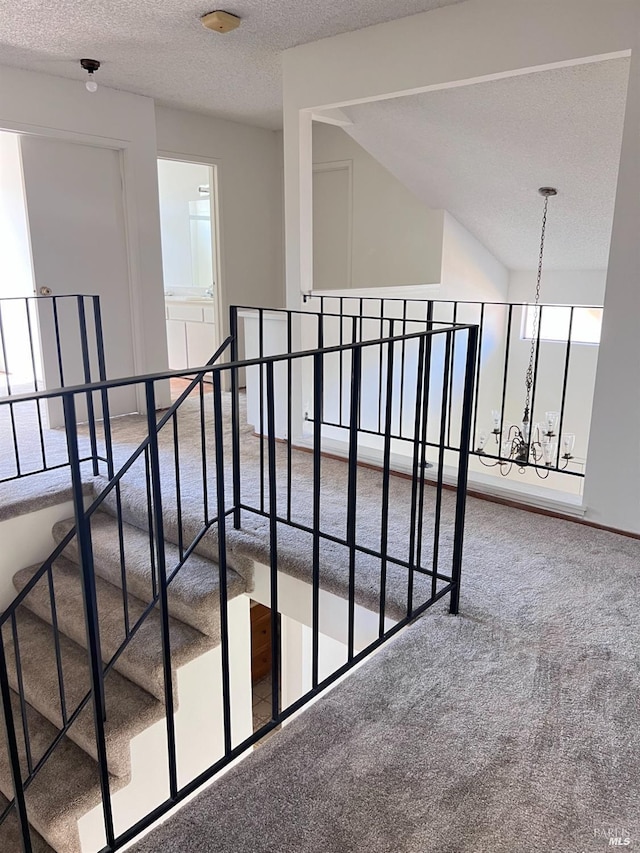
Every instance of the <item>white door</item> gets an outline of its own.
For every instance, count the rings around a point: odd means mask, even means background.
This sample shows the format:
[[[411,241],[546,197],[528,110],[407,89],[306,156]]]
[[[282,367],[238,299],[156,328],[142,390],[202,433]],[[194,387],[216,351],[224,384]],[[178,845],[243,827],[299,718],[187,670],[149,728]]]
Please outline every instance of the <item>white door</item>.
[[[350,171],[347,166],[327,166],[315,166],[313,174],[313,289],[317,290],[350,288],[351,284],[351,202]]]
[[[36,294],[45,286],[56,296],[68,294],[100,295],[107,378],[111,379],[135,374],[129,279],[120,157],[119,151],[24,135],[21,143],[26,205],[29,224]],[[85,382],[82,360],[78,358],[80,338],[75,300],[62,300],[70,304],[60,307],[64,361],[64,384]],[[41,325],[45,381],[51,388],[59,385],[58,361],[52,324],[44,316],[44,301]],[[130,387],[109,393],[111,413],[115,415],[137,410],[135,391]],[[59,421],[59,416],[53,408],[50,414],[52,426]],[[94,336],[90,333],[90,350],[95,351]],[[91,312],[87,312],[87,325],[92,326]],[[92,378],[99,378],[94,361]]]

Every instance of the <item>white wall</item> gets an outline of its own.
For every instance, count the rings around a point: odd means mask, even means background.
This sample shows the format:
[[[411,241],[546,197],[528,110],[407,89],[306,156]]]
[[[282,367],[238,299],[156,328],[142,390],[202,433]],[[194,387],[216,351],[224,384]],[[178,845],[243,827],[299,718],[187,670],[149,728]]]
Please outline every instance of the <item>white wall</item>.
[[[205,115],[158,106],[155,110],[159,153],[186,159],[193,158],[218,165],[222,277],[220,291],[223,324],[227,322],[226,309],[229,304],[243,304],[279,307],[284,303],[284,284],[281,279],[282,263],[282,158],[281,135],[272,131],[218,119]]]
[[[640,339],[636,327],[640,310],[637,272],[640,267],[640,132],[640,65],[636,59],[640,46],[640,5],[634,0],[541,0],[535,3],[515,3],[511,0],[468,0],[462,3],[294,48],[283,55],[284,92],[286,257],[288,305],[297,307],[301,291],[308,291],[311,274],[310,240],[311,128],[313,112],[368,100],[432,90],[633,53],[605,301],[605,318],[599,360],[585,493],[588,519],[624,529],[640,532],[640,397],[632,380],[640,366]],[[625,449],[623,453],[612,454],[612,447]]]
[[[443,211],[428,209],[399,181],[345,132],[342,128],[314,121],[313,128],[313,165],[349,161],[351,165],[352,194],[351,249],[351,287],[358,288],[420,285],[440,282],[442,251]],[[330,220],[332,212],[330,208],[323,213]]]
[[[589,449],[589,460],[585,485],[585,498],[591,518],[600,523],[636,532],[640,531],[640,396],[636,379],[640,370],[640,336],[638,332],[638,318],[640,314],[640,288],[637,283],[640,266],[640,99],[640,51],[634,51],[631,66],[623,140],[605,296],[602,335],[598,363]],[[636,24],[635,32],[640,34],[640,28]]]
[[[441,289],[438,297],[442,299],[496,301],[506,301],[509,283],[509,274],[507,268],[478,240],[449,213],[445,211],[442,244],[442,254]]]
[[[604,304],[607,270],[544,270],[541,288],[541,302],[551,304],[561,304],[599,306]],[[522,271],[509,271],[508,301],[516,303],[532,303],[535,294],[536,270]]]
[[[157,331],[165,326],[158,207],[154,105],[151,99],[101,86],[95,95],[88,94],[82,82],[0,66],[0,128],[115,149],[122,152],[122,164],[130,293],[119,309],[123,314],[132,316],[132,342],[136,372],[143,373],[166,369],[167,363],[166,337]]]

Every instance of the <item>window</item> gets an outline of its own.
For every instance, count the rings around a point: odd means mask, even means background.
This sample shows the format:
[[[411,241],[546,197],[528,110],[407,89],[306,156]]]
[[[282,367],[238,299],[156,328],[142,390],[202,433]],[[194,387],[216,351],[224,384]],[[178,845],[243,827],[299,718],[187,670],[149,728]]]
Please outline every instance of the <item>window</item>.
[[[603,308],[556,306],[544,306],[540,311],[539,317],[541,321],[540,330],[540,340],[554,342],[567,342],[571,323],[571,343],[598,345],[600,342]],[[523,309],[521,338],[530,340],[534,335],[535,305],[525,305]],[[573,318],[571,322],[571,313],[573,309]]]

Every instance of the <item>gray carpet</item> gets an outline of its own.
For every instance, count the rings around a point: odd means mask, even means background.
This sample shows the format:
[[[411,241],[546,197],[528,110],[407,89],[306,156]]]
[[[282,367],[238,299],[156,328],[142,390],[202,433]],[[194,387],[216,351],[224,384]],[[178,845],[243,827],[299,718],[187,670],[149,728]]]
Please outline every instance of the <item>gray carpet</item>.
[[[640,677],[636,647],[640,617],[639,584],[640,542],[477,500],[469,499],[461,617],[448,617],[441,604],[348,680],[136,848],[140,851],[278,851],[467,852],[604,850],[607,843],[595,836],[612,826],[625,827],[639,840],[640,772]],[[181,497],[186,529],[194,530],[202,516],[203,480],[199,454],[198,403],[190,400],[181,414]],[[375,548],[380,536],[381,475],[377,472],[359,469],[358,542]],[[230,563],[246,581],[247,556],[267,561],[268,520],[245,513],[241,532],[230,532]],[[323,459],[322,529],[337,536],[344,533],[345,464]],[[408,548],[408,481],[393,477],[390,524],[390,553],[403,558]],[[289,573],[309,577],[311,543],[307,534],[282,528],[279,541],[280,566]],[[311,456],[294,453],[294,519],[308,523],[312,507]],[[167,531],[177,538],[176,490],[170,436],[165,429],[160,439]],[[321,575],[324,587],[344,595],[347,574],[344,547],[327,543],[322,552]],[[243,430],[243,499],[259,505],[259,441]],[[357,600],[372,607],[377,603],[379,560],[362,557],[358,563]],[[120,461],[136,446],[145,428],[142,418],[130,417],[114,422]],[[143,473],[140,464],[126,477],[131,521],[144,524]],[[453,495],[445,493],[440,558],[444,570],[451,551]],[[391,578],[387,599],[389,612],[404,612],[406,575],[399,568]],[[424,553],[430,559],[434,490],[428,487]],[[283,448],[278,447],[278,501],[283,509],[285,482]],[[210,466],[206,477],[210,516],[215,514],[215,478]],[[217,541],[213,531],[200,545],[203,556],[217,555]],[[207,415],[207,452],[212,460],[211,418]]]
[[[482,502],[471,501],[461,616],[450,617],[439,604],[333,691],[134,848],[137,853],[318,853],[391,853],[513,853],[517,851],[602,851],[609,848],[604,834],[613,827],[626,828],[634,848],[640,841],[640,669],[638,657],[640,543],[630,539]]]

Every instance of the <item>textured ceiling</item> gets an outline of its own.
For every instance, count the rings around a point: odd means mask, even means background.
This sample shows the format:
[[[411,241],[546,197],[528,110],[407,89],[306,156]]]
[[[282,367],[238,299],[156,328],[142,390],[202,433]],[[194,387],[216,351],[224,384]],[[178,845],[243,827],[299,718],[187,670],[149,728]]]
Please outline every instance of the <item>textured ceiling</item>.
[[[510,269],[532,269],[537,261],[542,202],[536,188],[546,185],[558,186],[559,195],[550,201],[545,264],[550,269],[603,269],[607,266],[625,107],[629,59],[616,59],[402,98],[354,106],[345,110],[354,123],[346,131],[430,207],[447,209],[480,240]]]
[[[96,58],[104,63],[96,79],[104,85],[154,97],[161,102],[273,128],[281,127],[282,90],[280,52],[293,46],[459,2],[464,0],[236,0],[223,8],[243,18],[241,28],[224,36],[203,29],[199,16],[216,8],[214,1],[169,0],[0,0],[0,63],[62,76],[84,78],[77,61],[82,57]]]

